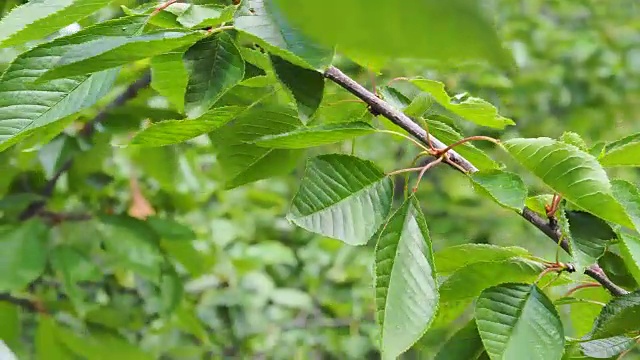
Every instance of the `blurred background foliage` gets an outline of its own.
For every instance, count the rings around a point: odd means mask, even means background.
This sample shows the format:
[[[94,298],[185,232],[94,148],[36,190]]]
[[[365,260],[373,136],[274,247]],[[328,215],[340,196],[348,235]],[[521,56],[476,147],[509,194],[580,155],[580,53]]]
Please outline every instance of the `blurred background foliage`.
[[[174,259],[176,281],[168,280],[160,290],[96,255],[103,276],[80,283],[86,322],[107,343],[115,332],[136,343],[153,358],[180,359],[222,358],[377,358],[372,279],[372,245],[353,247],[294,228],[284,217],[304,167],[304,162],[289,176],[270,179],[228,190],[223,187],[224,171],[207,137],[170,147],[137,149],[110,146],[145,122],[175,118],[177,113],[153,89],[145,89],[133,100],[107,113],[103,128],[88,145],[78,140],[74,145],[83,149],[51,200],[48,209],[87,214],[154,212],[159,219],[171,218],[187,227],[182,230],[191,241],[182,241],[180,234],[162,239],[162,249]],[[636,1],[493,0],[487,4],[503,39],[518,64],[518,72],[508,74],[483,65],[445,66],[399,60],[384,67],[374,82],[380,86],[399,76],[421,76],[444,81],[451,93],[467,92],[496,104],[502,114],[518,124],[501,133],[467,124],[456,124],[467,135],[558,137],[565,131],[578,132],[590,145],[640,131],[640,4]],[[542,234],[520,218],[476,194],[467,179],[442,165],[427,174],[418,192],[436,249],[467,242],[522,246],[547,259],[554,259],[555,247]],[[39,148],[26,143],[0,154],[0,223],[12,221],[19,213],[26,193],[42,187],[53,165],[60,161],[61,139]],[[69,348],[82,352],[81,338],[57,329],[34,313],[0,301],[0,335],[21,358],[27,358],[54,333]],[[388,172],[410,163],[417,151],[413,147],[377,133],[349,143],[312,150],[308,153],[347,151],[377,162]],[[385,120],[372,118],[364,105],[336,86],[330,85],[314,122],[346,121],[361,118],[381,123]],[[85,326],[74,320],[75,311],[61,279],[50,269],[31,289],[49,310],[60,310],[59,317],[77,330]],[[53,244],[74,244],[97,254],[99,233],[96,220],[63,222],[54,228]],[[405,357],[430,359],[447,337],[464,324],[465,315],[456,321],[439,323]],[[583,335],[600,309],[592,304],[573,305],[570,335]],[[374,79],[371,73],[344,59],[335,64],[371,89]],[[120,15],[119,5],[136,6],[143,1],[119,0],[79,26]],[[115,95],[141,74],[148,62],[125,68]],[[101,348],[113,357],[140,358],[133,350],[119,344]],[[261,93],[257,88],[237,89],[227,96],[249,101]],[[0,49],[0,69],[4,69],[17,53],[15,49]],[[615,170],[617,175],[639,183],[637,169]],[[178,304],[173,316],[161,317],[163,304],[174,301]],[[546,192],[533,178],[528,178],[531,196]],[[617,255],[608,254],[606,268],[614,278]],[[490,145],[477,144],[500,161],[508,161]],[[4,13],[22,1],[4,0],[0,12]],[[96,115],[100,106],[82,115],[87,120]]]

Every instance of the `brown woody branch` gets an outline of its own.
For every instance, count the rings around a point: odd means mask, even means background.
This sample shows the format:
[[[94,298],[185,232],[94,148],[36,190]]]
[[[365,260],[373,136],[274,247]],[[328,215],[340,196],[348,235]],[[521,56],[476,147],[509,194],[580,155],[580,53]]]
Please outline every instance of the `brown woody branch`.
[[[332,66],[324,72],[324,76],[347,90],[367,104],[372,114],[378,114],[383,116],[406,131],[428,147],[430,142],[433,147],[439,150],[447,149],[447,145],[431,135],[427,136],[426,130],[402,112],[396,109],[352,79],[337,68]],[[560,246],[569,254],[570,248],[565,238],[561,240],[561,235],[557,227],[550,225],[548,220],[525,206],[519,214],[558,244],[560,240]],[[585,270],[585,274],[598,282],[614,295],[622,295],[628,293],[609,279],[599,265],[595,264]],[[447,150],[448,164],[459,171],[463,170],[467,173],[473,173],[479,171],[472,163],[453,150]]]
[[[92,119],[85,124],[79,132],[80,137],[90,138],[95,130],[96,125],[100,124],[108,115],[109,111],[122,105],[136,96],[141,89],[149,86],[151,80],[151,76],[149,72],[128,86],[126,90],[111,102],[99,113]],[[41,193],[45,199],[33,202],[20,214],[19,220],[27,220],[40,214],[46,206],[47,199],[51,197],[57,183],[63,174],[70,170],[73,164],[73,158],[67,160],[47,182],[44,187]]]

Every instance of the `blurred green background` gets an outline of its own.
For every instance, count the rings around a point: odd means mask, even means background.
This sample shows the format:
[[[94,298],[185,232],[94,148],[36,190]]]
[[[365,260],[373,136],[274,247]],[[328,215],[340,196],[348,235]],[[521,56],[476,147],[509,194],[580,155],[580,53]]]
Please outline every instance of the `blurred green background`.
[[[109,146],[112,139],[100,132],[91,151],[85,153],[62,182],[49,207],[58,209],[122,213],[130,209],[132,196],[131,179],[136,179],[143,195],[159,215],[168,215],[191,227],[198,234],[195,242],[163,241],[162,247],[177,260],[178,275],[184,280],[184,299],[172,318],[155,317],[160,297],[144,283],[118,272],[109,273],[98,287],[84,289],[88,304],[87,320],[94,326],[120,332],[152,354],[168,359],[237,358],[273,359],[378,358],[372,281],[373,245],[353,247],[303,231],[284,220],[304,167],[304,161],[291,176],[265,180],[228,191],[223,188],[221,169],[206,140],[168,147],[137,150]],[[576,131],[590,145],[640,131],[640,3],[636,1],[492,0],[485,5],[494,16],[499,33],[516,60],[518,73],[507,74],[485,66],[441,66],[399,60],[385,67],[374,81],[379,86],[399,76],[422,76],[443,81],[451,93],[468,93],[490,101],[517,124],[503,133],[458,123],[466,135],[487,135],[495,137],[558,137],[565,131]],[[466,178],[442,165],[426,174],[418,193],[436,250],[455,244],[478,243],[521,246],[546,259],[553,259],[556,246],[527,222],[476,194]],[[18,193],[42,186],[46,165],[46,147],[38,151],[0,153],[0,197]],[[417,152],[414,147],[377,134],[336,146],[313,150],[308,153],[347,151],[376,162],[388,172],[409,164]],[[110,113],[104,128],[122,134],[151,116],[154,120],[171,118],[175,114],[155,92],[147,88],[134,100]],[[37,315],[0,303],[0,338],[10,319],[20,319],[20,336],[11,335],[13,348],[26,359],[33,350]],[[335,115],[370,118],[365,106],[337,86],[331,85],[317,116],[330,122]],[[405,358],[431,358],[448,336],[465,323],[463,319],[434,326]],[[55,228],[55,237],[90,248],[96,235],[93,222],[66,222]],[[372,74],[347,60],[339,60],[336,65],[371,89]],[[59,297],[59,284],[52,275],[36,285],[36,292],[53,302]],[[638,183],[640,178],[636,169],[614,169],[615,175]],[[16,54],[13,49],[0,49],[0,68],[4,68]],[[584,335],[584,325],[566,316],[573,336]],[[527,177],[531,196],[545,193],[545,189],[531,177]],[[499,161],[508,160],[491,145],[477,144]],[[587,325],[599,308],[581,304]],[[96,15],[100,19],[113,17],[120,10],[115,6]],[[0,8],[3,13],[21,1],[5,0]],[[137,75],[135,67],[122,75],[123,81]],[[2,223],[11,217],[4,202]],[[119,0],[114,3],[135,6],[135,1]],[[118,354],[117,347],[111,347],[114,359]],[[384,119],[372,120],[383,125]]]

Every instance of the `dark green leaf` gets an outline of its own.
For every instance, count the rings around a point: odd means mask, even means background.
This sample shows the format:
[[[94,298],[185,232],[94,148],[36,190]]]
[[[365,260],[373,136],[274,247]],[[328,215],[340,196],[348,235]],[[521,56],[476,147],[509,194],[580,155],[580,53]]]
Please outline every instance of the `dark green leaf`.
[[[381,233],[376,246],[375,270],[376,274],[376,300],[377,318],[381,328],[381,343],[382,357],[386,359],[394,359],[408,349],[422,337],[435,317],[438,301],[438,294],[432,249],[428,229],[418,201],[413,195],[391,216]]]
[[[640,284],[640,239],[636,236],[630,234],[624,233],[620,233],[620,239],[621,241],[620,246],[621,254],[628,269],[631,273],[636,281],[636,282]]]
[[[275,107],[255,107],[242,113],[233,121],[212,134],[212,141],[219,149],[218,158],[224,171],[223,175],[226,181],[226,187],[231,188],[255,181],[288,173],[294,168],[303,151],[291,150],[269,149],[250,144],[254,140],[263,136],[286,132],[293,130],[302,124],[288,108]]]
[[[5,15],[0,22],[0,46],[5,47],[20,45],[28,41],[37,40],[43,37],[51,34],[70,24],[82,19],[96,11],[110,4],[112,0],[42,0],[38,1],[32,1],[13,9],[10,13]]]
[[[333,56],[332,47],[324,48],[317,45],[308,38],[297,31],[287,21],[274,1],[262,0],[247,0],[242,2],[240,9],[236,12],[235,27],[252,37],[273,54],[277,55],[296,65],[313,69],[324,69],[331,63]]]
[[[233,106],[227,106],[225,107],[215,108],[208,111],[198,118],[194,119],[180,120],[170,120],[154,123],[145,129],[137,133],[131,141],[131,145],[136,145],[148,147],[157,147],[180,143],[213,131],[223,126],[244,109],[243,107]]]
[[[443,249],[435,253],[435,264],[439,274],[445,274],[454,272],[472,263],[491,261],[501,261],[517,257],[525,257],[529,255],[526,249],[518,247],[504,247],[486,244],[461,244],[463,245],[451,246]]]
[[[484,351],[484,347],[477,328],[475,321],[470,321],[468,324],[458,331],[445,343],[436,356],[434,360],[474,360],[479,358]]]
[[[527,195],[527,189],[524,183],[520,177],[513,173],[495,169],[493,170],[475,172],[469,176],[474,185],[475,189],[483,194],[488,196],[501,206],[520,212],[524,206]]]
[[[526,168],[540,178],[555,191],[571,202],[583,209],[605,220],[631,227],[632,223],[622,207],[614,197],[609,180],[606,173],[594,157],[571,145],[556,141],[549,138],[516,138],[504,142],[504,146],[511,155]]]
[[[338,0],[323,0],[307,1],[304,7],[299,7],[300,3],[293,0],[277,0],[273,2],[279,5],[289,21],[314,39],[327,46],[336,45],[340,51],[355,57],[356,62],[359,58],[379,60],[380,56],[385,59],[410,58],[432,59],[447,62],[453,61],[486,60],[502,66],[512,66],[512,59],[501,45],[496,32],[490,20],[484,16],[478,3],[461,0],[445,1],[429,0],[408,2],[400,4],[382,0],[353,0],[348,3]]]
[[[617,237],[616,235],[608,224],[601,219],[588,213],[579,211],[567,211],[564,215],[560,215],[560,225],[565,239],[569,241],[572,255],[575,261],[576,269],[577,273],[582,273],[586,267],[596,262],[604,253],[609,242]]]
[[[308,127],[302,127],[289,132],[265,136],[257,139],[254,143],[259,146],[264,147],[287,149],[301,149],[318,146],[326,145],[352,139],[356,137],[372,133],[377,130],[366,122],[350,122],[348,123],[338,123]]]
[[[611,281],[624,288],[631,289],[638,288],[638,282],[633,275],[638,267],[639,266],[632,263],[633,259],[626,253],[628,245],[625,239],[629,234],[619,234],[618,237],[621,240],[618,242],[621,256],[611,251],[606,251],[603,256],[598,259],[598,264]],[[630,247],[634,247],[632,243]]]
[[[331,154],[316,157],[309,160],[299,189],[293,201],[292,206],[287,218],[297,225],[310,231],[340,240],[353,245],[363,245],[374,235],[386,218],[390,211],[393,193],[392,181],[380,169],[371,162],[347,155]]]
[[[85,42],[68,47],[60,59],[53,63],[50,70],[46,72],[40,77],[38,81],[50,80],[87,74],[119,66],[138,60],[166,53],[171,50],[191,44],[204,36],[201,32],[192,32],[172,30],[133,36],[108,36]]]
[[[154,231],[144,222],[131,217],[121,216],[104,216],[100,218],[101,222],[99,228],[103,238],[104,248],[114,261],[135,272],[153,281],[158,281],[160,278],[160,266],[163,260],[159,247],[158,238]]]
[[[146,221],[154,231],[158,234],[160,238],[165,240],[186,241],[194,240],[196,236],[195,232],[190,228],[170,218],[163,218],[155,216],[150,216]]]
[[[0,292],[5,291],[18,291],[22,290],[31,282],[38,278],[44,272],[47,259],[48,231],[47,227],[41,222],[37,220],[31,220],[21,224],[14,228],[0,228]]]
[[[537,359],[544,360],[561,358],[564,350],[564,332],[561,320],[554,306],[544,293],[536,285],[522,284],[503,284],[483,291],[476,303],[475,316],[479,332],[487,352],[492,359]]]
[[[495,169],[500,166],[494,161],[483,151],[474,146],[471,142],[466,142],[456,147],[455,151],[466,158],[474,164],[478,169],[483,170]],[[450,126],[443,122],[431,119],[427,119],[429,133],[447,144],[451,144],[459,140],[464,139],[462,135]]]
[[[636,343],[633,339],[626,337],[618,336],[609,338],[589,341],[580,343],[580,348],[583,354],[590,357],[600,359],[609,359],[631,348]]]
[[[238,49],[228,34],[222,33],[202,40],[188,49],[184,56],[184,61],[189,77],[185,95],[185,110],[188,118],[197,118],[204,114],[226,91],[243,80],[245,65]]]
[[[300,67],[287,61],[278,56],[272,55],[271,60],[276,76],[285,87],[292,95],[296,103],[301,120],[305,123],[313,116],[322,101],[324,90],[324,76],[320,72]]]
[[[628,332],[636,331],[640,330],[640,303],[640,291],[636,291],[631,293],[619,296],[614,298],[603,308],[595,322],[591,338],[594,339],[599,339],[622,335]]]

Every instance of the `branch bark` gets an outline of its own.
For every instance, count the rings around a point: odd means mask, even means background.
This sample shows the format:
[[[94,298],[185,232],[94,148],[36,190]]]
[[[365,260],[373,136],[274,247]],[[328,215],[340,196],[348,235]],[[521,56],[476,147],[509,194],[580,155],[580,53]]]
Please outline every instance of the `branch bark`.
[[[128,86],[126,90],[111,102],[99,113],[94,118],[87,122],[79,132],[80,136],[87,138],[91,137],[97,125],[103,121],[107,116],[109,111],[125,103],[136,96],[140,90],[148,86],[151,81],[151,75],[148,71],[145,75]],[[31,203],[19,216],[19,220],[27,220],[39,214],[46,207],[47,199],[51,197],[57,183],[63,174],[70,170],[73,164],[73,157],[64,163],[51,178],[46,183],[41,193],[45,199]]]
[[[337,68],[332,66],[324,72],[324,76],[328,79],[339,85],[369,105],[372,114],[380,114],[410,134],[425,145],[429,145],[426,130],[402,112],[396,109],[352,79]],[[525,219],[536,227],[556,243],[560,242],[560,246],[569,254],[571,249],[565,238],[561,240],[560,231],[549,224],[548,220],[525,206],[519,214]],[[591,277],[616,296],[629,293],[612,282],[598,265],[594,264],[584,272],[587,276]],[[473,173],[479,171],[472,163],[453,150],[448,150],[447,154],[453,168],[460,171],[462,169],[467,173]],[[432,135],[428,137],[434,148],[441,150],[448,146]]]

